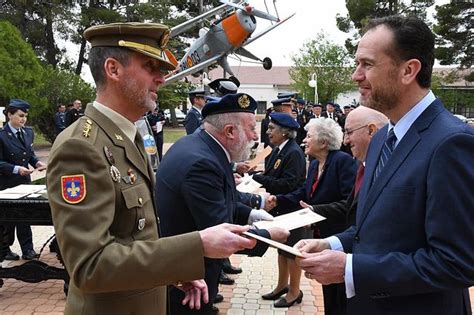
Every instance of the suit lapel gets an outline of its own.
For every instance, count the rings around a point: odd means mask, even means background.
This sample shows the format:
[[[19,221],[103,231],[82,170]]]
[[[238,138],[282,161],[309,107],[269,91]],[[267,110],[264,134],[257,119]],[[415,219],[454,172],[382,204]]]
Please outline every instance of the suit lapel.
[[[383,136],[378,137],[375,149],[377,153],[377,159],[373,160],[370,166],[366,171],[367,177],[363,180],[365,181],[361,190],[361,196],[367,196],[359,201],[361,211],[360,219],[357,223],[359,230],[377,199],[387,184],[410,154],[422,138],[421,132],[426,129],[440,111],[442,106],[439,100],[435,100],[415,121],[404,136],[393,152],[389,160],[376,179],[370,188],[370,182],[372,182],[373,174],[375,166],[378,162],[378,157],[385,139],[385,135],[388,127],[381,129]]]
[[[26,143],[28,143],[26,137],[26,135],[24,135],[25,137],[25,145],[23,145],[17,137],[15,133],[13,132],[9,126],[8,124],[7,126],[5,127],[9,129],[5,130],[7,131],[7,134],[12,144],[17,147],[21,149],[21,150],[25,150],[26,148]]]
[[[85,111],[85,115],[94,121],[108,136],[115,145],[124,149],[126,156],[130,163],[134,165],[148,180],[151,180],[148,170],[147,160],[142,157],[144,153],[140,151],[135,143],[134,143],[108,118],[92,106],[88,106]]]

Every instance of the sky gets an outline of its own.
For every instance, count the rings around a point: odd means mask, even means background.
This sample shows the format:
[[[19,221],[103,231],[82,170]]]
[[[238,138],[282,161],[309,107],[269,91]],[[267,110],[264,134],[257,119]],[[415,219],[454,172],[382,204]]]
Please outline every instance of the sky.
[[[344,0],[276,0],[276,6],[281,19],[285,18],[295,12],[295,16],[276,28],[247,46],[245,48],[261,59],[269,56],[272,60],[274,66],[291,66],[291,55],[297,54],[304,43],[313,38],[323,30],[331,41],[342,46],[345,40],[349,35],[340,31],[337,27],[335,18],[337,13],[343,16],[347,16],[347,11]],[[269,26],[269,21],[258,18],[255,34]],[[249,0],[249,3],[256,8],[265,11],[264,0]],[[86,64],[83,68],[82,77],[89,82],[93,82],[88,66]],[[79,47],[70,47],[68,44],[68,50],[72,59],[76,61]],[[266,0],[270,13],[274,14],[273,0]],[[237,60],[229,58],[230,65],[250,65],[246,63],[241,63]],[[444,4],[449,2],[449,0],[436,0],[435,3],[439,5]],[[433,15],[434,9],[428,12],[428,18]]]

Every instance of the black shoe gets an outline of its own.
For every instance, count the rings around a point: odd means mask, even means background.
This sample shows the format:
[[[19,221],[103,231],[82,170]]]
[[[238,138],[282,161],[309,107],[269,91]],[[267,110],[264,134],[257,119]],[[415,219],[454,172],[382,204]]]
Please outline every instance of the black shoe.
[[[242,273],[242,269],[238,267],[235,267],[231,265],[224,265],[223,270],[226,274],[237,274]]]
[[[233,285],[235,282],[236,281],[228,276],[228,275],[221,271],[220,277],[219,278],[219,282],[220,284],[229,285]]]
[[[287,301],[285,297],[282,297],[274,303],[274,307],[279,308],[291,307],[292,306],[296,303],[299,304],[302,302],[303,294],[303,293],[300,289],[300,292],[297,297],[297,298],[290,302]]]
[[[219,314],[219,308],[215,306],[213,306],[212,309],[213,314]]]
[[[222,295],[218,293],[215,298],[213,303],[216,304],[221,303],[224,299],[223,295]]]
[[[39,258],[39,254],[38,254],[32,249],[28,250],[24,254],[23,252],[22,259],[27,260],[31,260]]]
[[[267,300],[275,300],[279,299],[282,295],[287,293],[288,291],[288,287],[286,287],[281,290],[277,292],[272,291],[272,292],[262,295],[262,299]]]
[[[8,250],[4,258],[4,260],[8,260],[15,261],[20,259],[19,255],[13,252],[9,249]]]

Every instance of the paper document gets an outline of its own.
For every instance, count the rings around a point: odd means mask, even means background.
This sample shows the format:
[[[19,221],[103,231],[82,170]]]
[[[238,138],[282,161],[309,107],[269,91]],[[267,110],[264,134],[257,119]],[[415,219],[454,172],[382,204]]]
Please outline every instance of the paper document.
[[[279,227],[284,228],[288,230],[292,230],[301,227],[309,225],[326,219],[326,218],[312,211],[308,208],[304,208],[290,213],[274,217],[274,221],[258,221],[253,223],[257,228],[262,229],[267,229],[271,227]]]
[[[262,185],[254,180],[253,180],[252,176],[244,175],[246,176],[242,177],[242,182],[238,185],[236,187],[237,190],[244,193],[252,193],[258,190]]]
[[[31,180],[34,181],[41,179],[46,177],[46,169],[40,171],[36,169],[31,173]]]
[[[0,199],[19,199],[28,195],[36,193],[40,193],[45,190],[46,190],[46,185],[33,185],[23,184],[17,186],[0,191]]]
[[[250,168],[252,168],[256,166],[265,160],[266,157],[272,152],[272,148],[269,146],[266,147],[266,148],[261,151],[257,153],[256,157],[252,160],[249,161]]]
[[[163,125],[161,121],[158,121],[155,126],[156,126],[156,133],[158,133],[162,131],[163,129]]]
[[[296,256],[300,257],[304,257],[301,253],[301,252],[294,248],[282,243],[277,242],[267,238],[248,232],[243,232],[243,234],[247,236],[266,243],[273,247],[277,248]]]

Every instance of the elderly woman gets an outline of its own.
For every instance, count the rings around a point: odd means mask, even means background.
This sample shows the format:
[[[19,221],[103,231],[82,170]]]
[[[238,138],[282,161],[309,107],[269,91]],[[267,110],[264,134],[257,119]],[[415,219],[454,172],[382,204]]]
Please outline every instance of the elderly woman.
[[[16,99],[12,99],[9,105],[5,111],[8,121],[7,125],[0,131],[0,190],[10,188],[22,184],[27,184],[31,183],[30,175],[32,171],[29,166],[42,170],[46,168],[45,164],[37,159],[32,147],[34,136],[33,130],[25,126],[30,105],[25,101]],[[22,258],[26,260],[30,260],[39,257],[33,248],[32,233],[30,225],[20,224],[16,226],[18,239],[23,253]],[[8,245],[11,246],[14,241],[14,235],[15,225],[5,226]],[[7,260],[18,260],[19,256],[8,249],[5,258]]]
[[[343,133],[340,127],[334,120],[326,118],[310,119],[306,127],[307,135],[303,142],[305,146],[305,153],[315,158],[310,164],[305,184],[291,193],[268,197],[268,203],[276,206],[272,211],[279,211],[284,209],[288,212],[299,209],[301,201],[311,204],[329,203],[347,198],[351,191],[354,184],[357,168],[356,161],[349,155],[339,150],[343,139]],[[341,222],[334,222],[330,224],[323,221],[317,224],[317,228],[314,233],[316,237],[324,238],[343,231],[345,227],[345,223],[342,219]],[[331,307],[337,303],[339,294],[344,294],[344,285],[323,286],[325,310],[328,315]],[[302,292],[296,297],[287,297],[285,301],[288,306],[301,301]]]
[[[276,112],[270,115],[270,121],[267,132],[270,142],[274,148],[270,156],[265,163],[265,171],[261,174],[254,175],[253,179],[262,184],[268,193],[273,194],[284,194],[289,193],[303,185],[305,178],[306,163],[303,153],[301,149],[294,140],[296,136],[299,125],[289,114]],[[271,292],[263,295],[262,298],[268,300],[276,300],[286,293],[293,299],[293,294],[296,298],[300,291],[299,287],[301,274],[301,270],[296,264],[294,260],[286,257],[284,252],[279,251],[278,262],[279,273],[277,287]],[[307,236],[303,234],[304,229],[299,229],[291,232],[287,242],[288,245],[292,246],[299,240]],[[285,212],[275,210],[270,213],[277,216]],[[280,302],[275,304],[276,307],[287,307]]]

